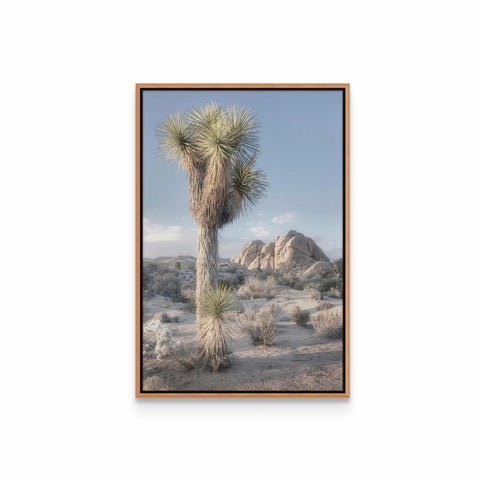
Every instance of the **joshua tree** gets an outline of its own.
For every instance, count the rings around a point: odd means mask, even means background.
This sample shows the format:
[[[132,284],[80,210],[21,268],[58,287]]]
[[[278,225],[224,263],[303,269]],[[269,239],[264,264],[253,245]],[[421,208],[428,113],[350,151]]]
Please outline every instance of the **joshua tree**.
[[[262,171],[254,168],[258,149],[257,120],[247,109],[234,107],[223,107],[213,103],[200,108],[193,108],[183,115],[173,114],[157,127],[160,138],[160,152],[169,160],[178,164],[187,174],[191,214],[198,227],[197,240],[197,270],[196,285],[197,325],[199,332],[206,331],[201,324],[207,320],[202,298],[209,297],[216,298],[211,291],[217,288],[218,230],[255,205],[264,194],[267,185],[265,176]],[[205,353],[205,335],[199,335],[199,347]]]

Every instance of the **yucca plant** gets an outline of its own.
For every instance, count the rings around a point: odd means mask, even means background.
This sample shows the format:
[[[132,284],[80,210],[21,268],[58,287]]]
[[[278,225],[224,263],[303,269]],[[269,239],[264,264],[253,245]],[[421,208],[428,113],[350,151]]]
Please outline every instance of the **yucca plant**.
[[[227,367],[229,363],[227,342],[231,335],[231,326],[229,321],[228,314],[234,309],[236,304],[234,295],[228,286],[225,285],[214,288],[208,288],[199,299],[199,310],[202,320],[199,326],[198,338],[200,347],[199,351],[199,355],[202,361],[213,370]]]
[[[258,121],[246,108],[225,107],[212,103],[200,108],[192,108],[183,115],[177,113],[169,117],[158,126],[159,144],[160,154],[179,165],[187,174],[191,214],[197,225],[197,254],[196,287],[197,323],[199,331],[203,329],[202,322],[205,317],[199,305],[200,300],[208,290],[217,286],[218,230],[234,220],[254,206],[264,194],[267,184],[265,174],[255,166],[258,149]],[[205,350],[203,343],[209,339],[204,335],[199,335],[200,349]]]

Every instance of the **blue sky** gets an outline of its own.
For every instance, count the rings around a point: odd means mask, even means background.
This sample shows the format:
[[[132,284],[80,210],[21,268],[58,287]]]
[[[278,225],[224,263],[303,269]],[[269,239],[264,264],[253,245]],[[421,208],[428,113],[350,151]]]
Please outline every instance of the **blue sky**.
[[[250,213],[220,230],[219,245],[221,257],[236,256],[246,242],[257,239],[267,242],[292,229],[299,231],[314,239],[331,259],[340,258],[342,248],[342,91],[315,91],[301,90],[265,91],[158,90],[144,91],[143,128],[143,161],[144,183],[143,187],[144,257],[184,255],[196,255],[196,226],[190,214],[185,172],[160,158],[157,151],[158,140],[155,134],[155,126],[170,114],[214,101],[222,105],[237,105],[249,108],[260,122],[258,165],[268,177],[269,187],[266,195]]]

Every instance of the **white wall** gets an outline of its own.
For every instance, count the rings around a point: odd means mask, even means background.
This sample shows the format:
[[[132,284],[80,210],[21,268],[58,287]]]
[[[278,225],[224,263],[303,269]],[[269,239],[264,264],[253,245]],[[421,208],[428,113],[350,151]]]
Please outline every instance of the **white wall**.
[[[2,73],[0,77],[1,158],[0,193],[2,228],[0,256],[2,302],[0,331],[2,478],[162,478],[276,478],[465,479],[478,477],[478,359],[479,314],[478,309],[479,233],[478,229],[479,127],[478,13],[474,2],[385,1],[209,2],[66,2],[46,0],[4,3],[1,16]],[[352,104],[352,398],[348,400],[174,400],[139,401],[134,398],[134,82],[351,82]]]

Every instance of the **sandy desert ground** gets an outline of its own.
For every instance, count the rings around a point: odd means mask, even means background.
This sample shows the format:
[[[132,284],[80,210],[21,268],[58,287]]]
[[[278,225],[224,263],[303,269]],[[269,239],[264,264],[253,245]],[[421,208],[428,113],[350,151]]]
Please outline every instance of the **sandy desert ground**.
[[[273,299],[258,298],[250,300],[239,300],[243,308],[252,308],[256,309],[272,304],[277,304],[275,319],[276,332],[272,346],[252,345],[249,336],[243,332],[239,325],[234,325],[233,337],[229,343],[231,350],[231,366],[223,371],[214,372],[196,368],[188,371],[172,357],[157,358],[154,352],[155,336],[148,332],[148,326],[155,314],[164,313],[178,317],[178,322],[168,324],[174,341],[180,341],[189,350],[194,350],[196,334],[195,314],[186,310],[184,303],[176,303],[165,297],[157,295],[145,301],[144,340],[143,385],[144,391],[269,391],[273,392],[302,391],[343,391],[343,339],[330,339],[321,333],[315,333],[311,320],[304,326],[298,325],[291,319],[291,313],[296,306],[312,314],[316,312],[319,304],[317,300],[312,299],[307,290],[297,290],[281,285],[275,285]],[[339,298],[324,297],[322,301],[327,301],[334,306],[329,310],[342,314],[343,300]]]

